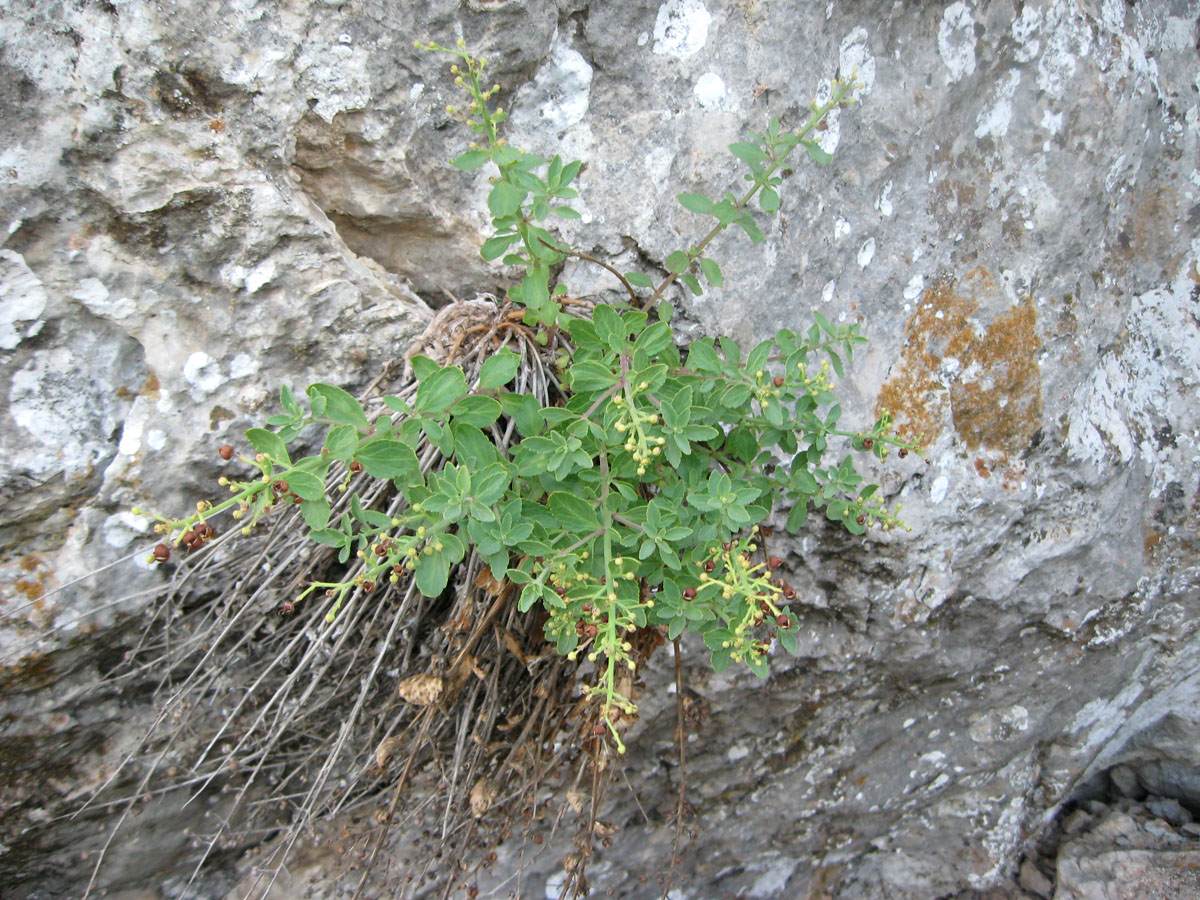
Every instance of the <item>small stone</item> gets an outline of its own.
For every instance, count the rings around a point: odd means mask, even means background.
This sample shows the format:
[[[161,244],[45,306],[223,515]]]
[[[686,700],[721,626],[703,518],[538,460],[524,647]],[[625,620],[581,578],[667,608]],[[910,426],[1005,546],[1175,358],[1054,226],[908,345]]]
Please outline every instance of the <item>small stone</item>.
[[[1146,808],[1157,817],[1167,821],[1176,826],[1181,826],[1193,821],[1193,815],[1175,799],[1150,796],[1145,801]]]
[[[1119,796],[1140,799],[1143,795],[1136,773],[1129,766],[1119,765],[1110,770],[1109,777],[1114,790]]]
[[[1026,859],[1021,863],[1018,879],[1020,886],[1029,892],[1045,900],[1050,900],[1053,893],[1053,886],[1051,882],[1030,859]]]
[[[440,676],[429,673],[422,673],[405,678],[398,686],[398,693],[405,700],[417,706],[425,707],[438,702],[443,694],[445,684],[444,679]]]
[[[476,782],[469,795],[469,801],[472,815],[476,818],[482,818],[485,814],[495,803],[499,795],[499,788],[495,781],[485,777]]]

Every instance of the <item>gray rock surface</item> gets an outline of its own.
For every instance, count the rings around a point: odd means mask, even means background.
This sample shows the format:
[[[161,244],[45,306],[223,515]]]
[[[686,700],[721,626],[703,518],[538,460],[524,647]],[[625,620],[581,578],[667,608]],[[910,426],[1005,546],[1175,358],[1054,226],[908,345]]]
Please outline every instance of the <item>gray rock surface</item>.
[[[1200,813],[1200,497],[1200,60],[1200,3],[1184,2],[720,3],[715,0],[313,4],[124,2],[0,7],[0,200],[5,236],[0,247],[0,581],[5,679],[0,769],[24,772],[35,789],[6,799],[0,865],[25,897],[53,885],[72,896],[87,877],[77,842],[51,820],[81,798],[148,710],[135,690],[99,716],[68,708],[78,740],[65,755],[17,753],[55,745],[54,709],[111,664],[113,613],[138,611],[160,581],[142,564],[148,523],[131,506],[180,511],[211,491],[216,448],[271,413],[279,383],[364,385],[451,295],[503,288],[508,273],[478,259],[487,175],[458,173],[444,165],[468,140],[443,110],[453,98],[443,61],[412,49],[413,38],[465,39],[488,56],[520,146],[583,157],[581,219],[563,232],[586,249],[652,272],[699,228],[673,195],[736,186],[737,167],[725,146],[773,114],[793,123],[831,75],[858,70],[862,105],[843,112],[822,139],[837,156],[831,169],[798,166],[758,247],[726,235],[716,247],[727,287],[675,301],[689,334],[724,332],[744,342],[807,323],[811,308],[862,326],[871,343],[847,380],[846,420],[865,423],[883,406],[929,442],[926,460],[891,461],[877,473],[913,530],[855,540],[818,521],[780,552],[803,599],[801,657],[779,658],[771,681],[708,672],[694,647],[686,675],[711,712],[690,746],[689,782],[700,829],[676,897],[906,898],[1016,896],[1018,864],[1056,814],[1123,765],[1142,791]],[[659,896],[654,880],[668,857],[672,711],[666,656],[658,658],[626,773],[638,797],[619,796],[605,818],[622,826],[591,880],[625,897]],[[1114,874],[1151,884],[1192,850],[1118,850],[1115,845],[1061,869],[1056,897]],[[106,886],[161,896],[185,868],[170,849],[158,874],[109,872]],[[560,865],[549,851],[525,865],[528,896],[539,896]],[[602,274],[569,266],[562,279],[581,294],[612,289]],[[196,811],[134,831],[147,853]]]

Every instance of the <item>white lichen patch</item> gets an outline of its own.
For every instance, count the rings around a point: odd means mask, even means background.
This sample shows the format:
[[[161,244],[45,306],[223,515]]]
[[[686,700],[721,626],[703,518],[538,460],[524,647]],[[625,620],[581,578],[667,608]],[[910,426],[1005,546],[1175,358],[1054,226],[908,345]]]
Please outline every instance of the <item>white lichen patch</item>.
[[[538,70],[532,82],[521,93],[521,109],[513,115],[513,129],[546,132],[557,138],[584,119],[589,105],[593,71],[582,55],[572,47],[569,38],[559,35],[555,40],[548,59]]]
[[[781,857],[771,863],[749,888],[748,895],[755,898],[764,898],[780,896],[799,863],[797,859],[789,857]]]
[[[978,114],[976,121],[975,136],[978,140],[987,137],[1000,138],[1006,134],[1011,123],[1013,112],[1013,97],[1021,79],[1020,70],[1013,69],[1008,72],[994,90],[989,105]]]
[[[1066,95],[1069,83],[1076,73],[1078,60],[1087,57],[1092,51],[1094,42],[1091,24],[1083,13],[1073,5],[1057,1],[1046,10],[1044,32],[1045,48],[1039,61],[1036,79],[1039,88],[1054,99],[1061,99]]]
[[[371,55],[370,50],[340,43],[326,44],[311,44],[302,50],[295,62],[295,68],[302,72],[298,87],[304,96],[313,100],[312,111],[330,124],[339,113],[367,108],[372,97],[370,81]]]
[[[151,520],[143,516],[137,515],[127,511],[123,511],[107,517],[104,521],[101,528],[104,541],[108,546],[118,549],[123,549],[135,540],[145,536],[151,524]]]
[[[869,49],[867,29],[861,26],[855,28],[842,40],[839,50],[839,75],[844,78],[854,77],[859,87],[853,96],[860,98],[870,93],[874,85],[876,76],[876,62]]]
[[[975,37],[974,29],[975,23],[970,6],[964,2],[953,2],[945,9],[939,26],[937,42],[939,54],[948,71],[949,82],[953,83],[973,74],[976,68]]]
[[[39,353],[12,374],[9,393],[9,414],[13,422],[33,438],[32,446],[14,453],[11,462],[44,479],[55,473],[73,475],[87,472],[114,451],[110,441],[120,426],[122,411],[118,392],[122,386],[108,380],[123,368],[120,348],[106,335],[81,332],[74,337],[71,347],[61,347]]]
[[[699,77],[693,89],[694,96],[699,105],[707,109],[717,109],[724,103],[727,93],[724,81],[714,72],[706,72]]]
[[[182,372],[185,381],[193,387],[192,395],[204,396],[212,393],[225,383],[226,379],[222,373],[219,362],[202,351],[198,351],[191,354],[185,362]]]
[[[1021,15],[1013,20],[1011,28],[1011,34],[1016,45],[1014,56],[1017,62],[1030,62],[1038,56],[1042,45],[1037,35],[1042,21],[1042,15],[1041,10],[1028,4],[1021,11]]]
[[[893,188],[893,182],[889,180],[876,200],[874,205],[883,217],[891,217],[894,213],[894,209],[891,197],[891,192]]]
[[[21,255],[11,250],[0,250],[0,349],[9,350],[16,348],[21,341],[37,335],[44,324],[40,317],[44,313],[48,297],[42,283],[27,265]]]
[[[876,250],[876,241],[874,237],[870,237],[861,246],[857,255],[857,261],[860,267],[865,269],[873,260]]]
[[[1195,284],[1190,275],[1191,260],[1183,265],[1170,287],[1150,291],[1135,298],[1124,324],[1125,339],[1118,350],[1102,356],[1088,380],[1075,392],[1068,414],[1067,450],[1072,457],[1102,467],[1110,462],[1114,453],[1121,466],[1140,456],[1153,480],[1152,494],[1157,497],[1169,482],[1183,478],[1183,470],[1192,470],[1188,460],[1196,453],[1196,440],[1192,435],[1200,418],[1194,399],[1200,383],[1200,329],[1191,313],[1191,294]],[[1158,437],[1166,425],[1174,439],[1164,442]],[[1194,255],[1200,256],[1200,240],[1191,242]],[[1194,472],[1185,479],[1195,482]]]
[[[654,41],[652,50],[655,54],[672,56],[681,59],[697,53],[704,47],[712,17],[700,0],[667,0],[658,10],[653,33]]]

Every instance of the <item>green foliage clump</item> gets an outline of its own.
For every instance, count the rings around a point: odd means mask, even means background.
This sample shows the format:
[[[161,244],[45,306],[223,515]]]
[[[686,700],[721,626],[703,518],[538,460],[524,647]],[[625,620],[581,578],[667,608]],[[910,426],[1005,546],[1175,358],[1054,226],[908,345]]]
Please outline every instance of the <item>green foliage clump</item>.
[[[473,550],[499,583],[512,584],[520,611],[544,610],[544,636],[562,655],[595,663],[595,681],[585,690],[600,703],[599,725],[622,751],[619,723],[636,710],[625,673],[639,665],[633,639],[640,630],[657,629],[671,640],[690,630],[701,636],[717,672],[738,663],[765,678],[773,639],[791,653],[798,649],[794,591],[775,571],[782,562],[766,550],[772,511],[789,508],[785,526],[794,533],[814,509],[855,534],[900,523],[856,469],[855,452],[882,458],[915,449],[892,435],[887,414],[865,430],[844,430],[831,376],[841,377],[864,339],[857,325],[838,326],[816,312],[807,331],[783,330],[745,352],[729,339],[702,338],[681,350],[664,292],[677,280],[695,295],[725,280],[708,247],[731,224],[757,242],[765,239],[751,213],[753,200],[764,214],[776,214],[785,162],[798,146],[822,166],[831,160],[813,137],[831,111],[851,102],[853,81],[836,81],[826,103],[814,104],[803,127],[787,131],[772,117],[765,131],[729,148],[748,170],[742,195],[679,194],[682,206],[712,223],[700,241],[668,255],[660,284],[641,272],[621,272],[567,245],[547,228],[552,218],[579,218],[569,204],[582,163],[540,157],[506,145],[498,130],[506,114],[490,104],[499,87],[484,88],[485,62],[459,48],[419,45],[458,57],[451,73],[470,99],[461,116],[480,141],[451,162],[462,171],[495,166],[487,203],[495,233],[482,245],[482,257],[522,268],[522,278],[507,292],[528,338],[553,353],[562,403],[548,405],[517,386],[522,357],[506,348],[492,353],[469,379],[463,367],[416,355],[411,359],[416,388],[382,398],[389,413],[370,415],[352,395],[329,383],[310,386],[304,406],[285,386],[279,414],[247,433],[253,477],[224,481],[232,496],[181,520],[161,519],[159,531],[192,548],[204,542],[212,516],[229,511],[247,534],[277,505],[298,504],[312,541],[332,548],[347,575],[304,585],[291,604],[322,604],[326,622],[335,622],[347,602],[410,580],[430,598],[446,590],[456,566]],[[571,302],[552,274],[570,256],[598,262],[616,276],[626,295],[625,302],[593,305]],[[390,482],[397,498],[386,512],[368,507],[351,485],[359,475]],[[290,448],[311,425],[326,429],[319,452],[293,460]],[[840,459],[828,460],[833,446],[850,447]],[[440,453],[440,465],[428,465],[430,447]]]

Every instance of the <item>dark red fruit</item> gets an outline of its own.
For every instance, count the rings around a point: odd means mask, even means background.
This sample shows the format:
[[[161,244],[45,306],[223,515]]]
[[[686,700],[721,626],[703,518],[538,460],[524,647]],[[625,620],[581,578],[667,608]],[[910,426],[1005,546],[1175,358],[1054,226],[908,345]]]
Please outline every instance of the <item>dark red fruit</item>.
[[[768,567],[771,569],[777,569],[783,564],[783,560],[777,556],[772,555],[768,559]]]
[[[707,560],[704,564],[704,570],[707,574],[713,572],[715,568],[715,564],[713,560]]]
[[[790,601],[795,598],[795,591],[790,585],[786,585],[783,589],[783,595],[786,599]]]
[[[901,459],[905,458],[908,454],[908,450],[905,448],[899,448],[898,454]]]
[[[169,548],[165,545],[160,543],[153,548],[153,556],[156,562],[165,562],[169,560],[170,554]]]
[[[228,444],[224,444],[218,448],[218,453],[223,460],[230,460],[234,454],[234,447]]]
[[[774,386],[778,388],[783,386],[785,379],[781,376],[775,376],[773,380]]]
[[[863,515],[859,515],[856,519],[857,524],[862,525],[866,524],[866,520]]]
[[[787,629],[790,625],[790,618],[785,614],[781,613],[776,618],[776,623],[779,628]]]
[[[361,473],[363,470],[363,465],[357,461],[352,461],[349,465],[349,469],[351,473],[356,475]]]
[[[696,596],[696,589],[692,587],[688,587],[683,590],[682,595],[685,600],[689,601],[694,600]]]
[[[290,487],[285,480],[278,480],[271,486],[276,495],[283,495],[289,493]]]
[[[362,583],[361,588],[364,594],[368,594],[373,593],[376,587],[375,582],[371,581],[366,581]]]
[[[281,604],[280,611],[281,615],[291,615],[295,610],[294,602],[288,599]]]
[[[183,534],[182,539],[181,537],[182,542],[190,547],[196,540],[197,536],[195,531],[189,530]]]
[[[862,445],[865,450],[868,450],[872,449],[874,442],[872,438],[868,437],[862,440]]]

